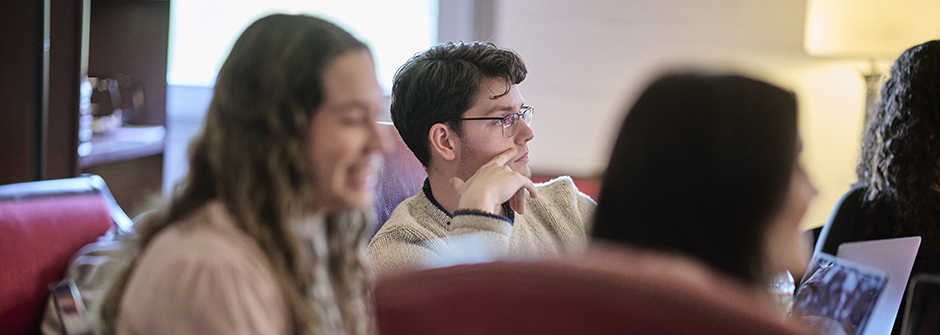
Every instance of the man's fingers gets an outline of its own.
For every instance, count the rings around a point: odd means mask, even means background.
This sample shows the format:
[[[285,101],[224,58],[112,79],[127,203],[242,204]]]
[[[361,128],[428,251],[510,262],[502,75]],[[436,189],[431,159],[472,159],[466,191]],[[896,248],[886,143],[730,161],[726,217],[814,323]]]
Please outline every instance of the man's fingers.
[[[537,198],[538,196],[538,190],[534,183],[528,178],[520,174],[520,176],[524,179],[523,182],[523,187],[524,189],[529,191],[529,195],[533,198]],[[520,188],[520,192],[524,191]],[[524,193],[521,194],[524,195]]]
[[[524,214],[526,202],[526,189],[533,197],[537,196],[537,190],[531,180],[524,175],[505,165],[515,157],[519,150],[515,148],[510,148],[497,155],[465,181],[456,177],[450,179],[451,184],[460,196],[460,206],[464,207],[472,205],[472,208],[481,208],[488,209],[508,201],[514,210]]]
[[[520,188],[514,195],[510,200],[510,206],[512,209],[520,214],[524,214],[525,212],[526,201],[525,194],[525,188]]]
[[[516,154],[517,149],[513,147],[501,153],[492,159],[490,162],[496,164],[500,166],[506,165]]]
[[[537,198],[538,194],[538,191],[534,184],[529,179],[524,177],[525,176],[519,175],[524,179],[523,183],[523,187],[518,189],[514,195],[510,199],[510,205],[513,210],[521,214],[524,214],[526,203],[526,190],[528,190],[530,197]]]

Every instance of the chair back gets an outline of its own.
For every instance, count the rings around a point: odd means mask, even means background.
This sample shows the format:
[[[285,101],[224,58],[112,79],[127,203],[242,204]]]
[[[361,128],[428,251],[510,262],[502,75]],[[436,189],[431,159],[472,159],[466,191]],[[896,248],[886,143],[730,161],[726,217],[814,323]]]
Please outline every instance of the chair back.
[[[860,233],[861,226],[864,222],[865,213],[861,206],[861,198],[868,189],[863,186],[856,186],[846,193],[839,201],[834,208],[833,212],[825,225],[821,229],[814,248],[814,253],[824,252],[832,255],[836,255],[841,244],[847,242],[853,242],[857,240]]]
[[[800,334],[804,330],[785,322],[782,313],[776,313],[766,302],[729,280],[713,275],[696,264],[666,256],[595,250],[584,257],[566,261],[502,262],[463,265],[398,274],[378,280],[375,293],[379,328],[382,335],[463,334],[727,334]]]
[[[4,256],[0,266],[0,326],[4,334],[37,334],[44,307],[50,292],[49,285],[63,278],[70,260],[79,249],[103,235],[114,224],[125,230],[131,229],[132,221],[120,208],[114,200],[103,180],[97,176],[83,176],[74,178],[13,184],[0,186],[0,254]]]
[[[378,231],[394,210],[402,201],[416,194],[420,190],[427,175],[426,171],[423,166],[404,142],[392,123],[381,122],[380,126],[388,128],[387,133],[393,134],[393,149],[385,157],[383,168],[379,175],[375,202],[374,207],[377,225],[374,232]]]

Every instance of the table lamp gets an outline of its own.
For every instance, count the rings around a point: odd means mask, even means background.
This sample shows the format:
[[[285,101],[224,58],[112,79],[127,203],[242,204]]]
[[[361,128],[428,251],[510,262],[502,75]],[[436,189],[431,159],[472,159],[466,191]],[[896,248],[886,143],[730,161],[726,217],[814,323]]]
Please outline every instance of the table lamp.
[[[934,39],[940,38],[940,0],[807,0],[807,11],[804,35],[804,50],[808,55],[820,57],[853,59],[864,59],[870,61],[870,70],[864,74],[866,81],[866,115],[878,98],[878,91],[882,82],[883,73],[877,69],[876,61],[892,61],[903,51],[915,45]]]

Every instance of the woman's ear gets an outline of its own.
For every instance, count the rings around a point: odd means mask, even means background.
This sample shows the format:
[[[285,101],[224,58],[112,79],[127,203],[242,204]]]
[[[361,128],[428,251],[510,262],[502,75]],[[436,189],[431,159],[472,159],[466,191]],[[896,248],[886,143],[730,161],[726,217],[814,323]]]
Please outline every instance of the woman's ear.
[[[455,159],[457,155],[456,152],[459,141],[457,141],[456,134],[450,127],[442,123],[437,123],[432,126],[429,132],[429,146],[432,156],[437,156],[446,161],[451,161]]]

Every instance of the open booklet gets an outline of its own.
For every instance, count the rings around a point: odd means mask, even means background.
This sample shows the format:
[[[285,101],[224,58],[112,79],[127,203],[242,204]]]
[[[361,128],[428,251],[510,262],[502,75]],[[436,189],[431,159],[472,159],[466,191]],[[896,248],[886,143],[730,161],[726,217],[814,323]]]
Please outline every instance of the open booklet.
[[[851,335],[862,334],[877,301],[886,286],[888,276],[886,272],[823,253],[816,253],[794,297],[792,314],[822,330],[825,334],[832,335],[842,334]]]

